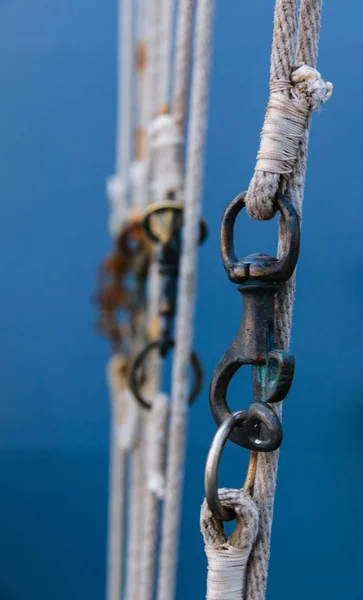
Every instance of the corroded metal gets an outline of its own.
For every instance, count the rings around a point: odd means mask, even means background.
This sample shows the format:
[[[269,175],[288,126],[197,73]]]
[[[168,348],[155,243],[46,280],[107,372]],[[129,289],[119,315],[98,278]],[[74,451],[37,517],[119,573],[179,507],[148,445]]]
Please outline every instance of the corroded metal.
[[[220,501],[218,491],[218,474],[220,461],[223,449],[227,440],[235,428],[244,424],[247,417],[247,411],[240,411],[230,415],[229,417],[225,419],[218,429],[211,444],[206,463],[204,480],[206,499],[209,507],[213,514],[219,519],[223,521],[230,521],[236,518],[235,512],[227,507],[223,507]]]
[[[152,204],[145,212],[143,224],[144,229],[150,241],[158,244],[157,257],[161,279],[159,314],[161,322],[161,333],[159,339],[148,344],[135,358],[130,368],[129,377],[130,388],[136,398],[144,408],[151,408],[151,403],[144,395],[142,391],[142,374],[147,360],[151,351],[157,350],[162,358],[166,357],[175,344],[173,337],[173,331],[176,308],[183,219],[184,204],[170,199]],[[203,383],[203,374],[201,364],[197,355],[193,350],[190,359],[194,377],[189,396],[189,404],[193,403],[198,395]],[[204,221],[200,223],[200,242],[204,241],[207,234],[207,227]]]
[[[254,400],[247,410],[242,424],[234,427],[229,436],[232,441],[251,450],[266,452],[277,449],[282,441],[282,425],[270,404],[284,399],[290,388],[294,371],[294,357],[287,352],[274,348],[274,297],[281,284],[289,279],[294,271],[299,253],[300,235],[299,219],[293,206],[283,195],[277,195],[276,204],[281,214],[280,226],[284,239],[284,251],[279,259],[261,254],[253,254],[239,260],[235,255],[233,231],[236,218],[245,205],[245,192],[233,200],[224,213],[221,230],[221,247],[224,266],[231,281],[241,284],[237,287],[243,298],[243,316],[240,328],[235,339],[225,353],[215,370],[210,387],[210,408],[218,426],[231,416],[226,397],[228,386],[233,376],[240,367],[247,364],[252,366],[252,384]]]
[[[127,354],[127,350],[123,347],[135,332],[140,330],[140,323],[145,313],[145,289],[151,254],[151,247],[139,218],[135,217],[125,224],[115,241],[113,252],[103,262],[98,273],[98,289],[95,295],[95,299],[99,308],[100,314],[96,324],[96,328],[100,334],[110,339],[114,350],[124,350]]]

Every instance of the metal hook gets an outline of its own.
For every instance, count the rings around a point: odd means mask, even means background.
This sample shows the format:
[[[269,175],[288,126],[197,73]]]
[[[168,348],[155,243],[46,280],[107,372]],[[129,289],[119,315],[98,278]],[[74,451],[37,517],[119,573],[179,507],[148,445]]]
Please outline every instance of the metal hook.
[[[164,233],[160,231],[156,231],[152,224],[153,217],[160,216],[164,213],[172,213],[179,215],[180,219],[178,226],[180,229],[182,225],[182,218],[184,210],[184,203],[179,201],[167,199],[167,200],[158,201],[153,203],[145,210],[143,224],[144,229],[150,240],[156,243],[161,243],[163,244],[170,239],[173,232],[169,222]],[[201,218],[200,225],[200,234],[199,243],[203,244],[208,235],[208,226],[205,220]]]
[[[161,285],[159,314],[161,318],[161,334],[159,340],[149,343],[136,357],[131,367],[129,377],[130,388],[141,405],[145,408],[151,408],[151,404],[143,395],[141,391],[142,383],[141,373],[147,357],[152,350],[157,349],[162,358],[166,357],[170,349],[174,347],[175,343],[173,339],[173,324],[176,311],[177,287],[181,246],[181,233],[184,204],[175,200],[168,199],[163,201],[153,203],[145,212],[143,223],[144,229],[151,241],[159,244],[157,258],[159,265],[159,272],[161,276]],[[193,403],[200,391],[203,381],[203,371],[197,354],[193,351],[191,354],[190,359],[194,374],[194,381],[189,396],[189,404]],[[207,235],[207,226],[204,220],[200,221],[200,244],[204,241]],[[158,222],[153,221],[153,217],[160,217]],[[164,224],[159,220],[164,214]]]
[[[294,271],[298,257],[300,237],[299,219],[293,205],[282,195],[277,196],[276,203],[281,215],[281,226],[285,233],[285,247],[283,255],[280,259],[265,255],[253,254],[241,260],[237,259],[234,249],[233,229],[236,218],[245,205],[245,192],[235,198],[227,208],[222,219],[221,238],[222,258],[229,278],[239,284],[238,289],[243,296],[243,319],[237,335],[217,366],[210,385],[210,408],[218,426],[231,416],[226,399],[228,385],[236,371],[243,365],[248,364],[252,365],[252,378],[254,401],[246,413],[246,418],[242,425],[234,427],[229,436],[232,441],[251,450],[267,452],[277,449],[282,440],[282,428],[279,420],[272,408],[266,404],[283,400],[290,389],[294,371],[294,357],[288,353],[274,348],[274,297],[282,282],[287,281]]]
[[[181,246],[181,234],[184,203],[173,200],[165,200],[151,204],[145,212],[143,226],[150,240],[159,244],[157,259],[159,263],[159,271],[162,279],[161,286],[160,308],[159,312],[162,320],[161,332],[161,339],[163,343],[159,345],[160,354],[163,358],[170,347],[168,343],[172,338],[172,330],[176,309],[177,287]],[[207,226],[204,220],[200,222],[200,244],[204,241],[207,235]],[[165,223],[163,227],[160,220],[163,215]],[[152,222],[155,217],[159,218],[158,223]],[[160,227],[155,227],[156,223]]]

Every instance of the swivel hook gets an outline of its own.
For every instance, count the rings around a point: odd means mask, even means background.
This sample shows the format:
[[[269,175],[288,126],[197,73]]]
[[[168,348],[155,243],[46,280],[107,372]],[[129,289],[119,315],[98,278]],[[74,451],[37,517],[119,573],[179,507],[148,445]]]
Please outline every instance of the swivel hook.
[[[175,344],[173,337],[173,327],[176,310],[177,288],[181,247],[181,238],[184,204],[171,199],[153,203],[146,211],[144,216],[143,225],[145,231],[151,241],[158,244],[157,258],[159,265],[159,271],[161,278],[161,286],[159,310],[161,321],[161,333],[159,339],[151,342],[136,356],[130,369],[129,378],[130,389],[144,408],[151,408],[151,404],[144,396],[141,390],[142,376],[141,378],[142,368],[150,352],[157,349],[162,358],[166,357]],[[194,378],[189,396],[189,404],[193,403],[201,390],[203,379],[203,371],[197,354],[193,351],[190,357]],[[200,244],[205,240],[207,233],[207,227],[205,221],[201,219],[200,228]]]
[[[231,281],[239,284],[238,289],[243,297],[243,319],[236,337],[216,367],[211,383],[209,396],[211,409],[215,422],[219,425],[232,416],[226,398],[228,385],[236,371],[245,364],[250,364],[252,368],[252,383],[254,400],[244,414],[244,418],[229,432],[229,438],[237,444],[254,451],[268,452],[278,448],[282,440],[282,427],[277,415],[268,403],[278,402],[284,399],[291,386],[294,370],[294,357],[288,353],[274,348],[274,297],[281,284],[289,279],[294,271],[298,257],[300,241],[300,231],[298,215],[289,200],[280,194],[274,199],[281,216],[280,226],[284,232],[285,248],[280,259],[261,254],[252,254],[240,260],[236,257],[234,247],[234,225],[237,215],[245,207],[245,192],[235,198],[227,208],[223,216],[221,230],[221,249],[224,266]]]

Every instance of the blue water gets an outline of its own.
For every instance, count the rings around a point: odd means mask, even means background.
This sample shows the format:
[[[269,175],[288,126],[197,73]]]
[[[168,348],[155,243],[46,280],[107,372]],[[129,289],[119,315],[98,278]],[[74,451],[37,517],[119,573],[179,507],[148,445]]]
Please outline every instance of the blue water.
[[[3,285],[0,300],[0,411],[0,600],[100,600],[104,595],[105,567],[108,439],[108,400],[103,371],[109,348],[93,334],[94,310],[90,302],[96,266],[109,248],[104,180],[113,171],[115,111],[116,0],[98,1],[0,0],[0,279]],[[361,147],[363,128],[361,109],[363,82],[361,75],[363,5],[360,0],[352,0],[347,11],[338,0],[325,2],[319,66],[324,76],[335,83],[334,98],[313,118],[292,345],[297,365],[295,382],[284,411],[285,438],[281,458],[273,535],[268,600],[363,599],[361,560],[363,469],[363,395],[361,343],[363,335],[363,222]],[[266,102],[273,7],[273,1],[240,2],[231,0],[217,3],[204,204],[204,213],[210,223],[210,238],[200,252],[199,283],[195,345],[203,357],[208,382],[220,356],[234,336],[240,320],[241,300],[234,286],[227,281],[219,255],[218,240],[220,217],[227,202],[250,181]],[[177,599],[200,600],[205,594],[205,559],[198,521],[203,492],[203,471],[207,450],[215,428],[207,407],[207,385],[190,415],[189,448],[185,489]],[[274,251],[277,230],[274,223],[256,224],[244,217],[239,226],[239,252]],[[246,463],[245,451],[230,445],[222,462],[221,485],[241,485]],[[250,402],[247,369],[234,384],[233,408],[244,408]]]

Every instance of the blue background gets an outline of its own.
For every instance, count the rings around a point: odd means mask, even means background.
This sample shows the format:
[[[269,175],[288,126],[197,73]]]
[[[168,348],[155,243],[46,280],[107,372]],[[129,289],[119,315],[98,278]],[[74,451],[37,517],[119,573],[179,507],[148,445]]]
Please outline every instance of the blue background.
[[[97,600],[104,598],[109,406],[103,371],[109,348],[91,330],[95,314],[89,298],[94,286],[96,267],[109,248],[104,180],[113,171],[115,114],[116,0],[61,0],[0,0],[0,283],[0,376],[0,600]],[[268,595],[269,600],[318,598],[363,600],[361,562],[363,467],[362,301],[363,297],[362,111],[362,1],[352,0],[347,11],[338,0],[329,0],[324,7],[319,66],[324,76],[335,84],[334,97],[313,120],[292,346],[298,363],[293,389],[285,404],[284,423],[285,434],[279,474]],[[204,206],[212,235],[201,250],[195,346],[203,356],[207,379],[237,330],[241,311],[239,294],[227,280],[220,260],[218,242],[220,216],[227,202],[247,184],[252,173],[267,96],[273,1],[242,2],[231,0],[217,3]],[[178,598],[203,599],[205,586],[205,558],[199,530],[199,508],[203,495],[203,470],[207,450],[215,428],[208,410],[206,389],[190,415],[190,433],[182,531]],[[243,216],[240,227],[240,252],[275,251],[276,223],[257,224]],[[240,486],[245,470],[245,453],[238,447],[229,447],[223,459],[221,484]],[[247,406],[249,399],[235,384],[234,408]],[[237,381],[247,385],[247,370]]]

